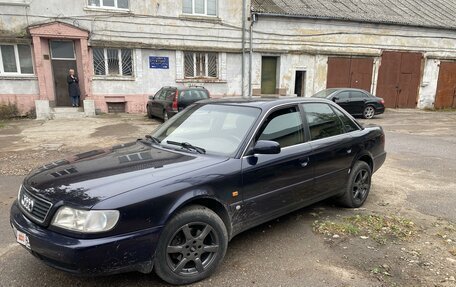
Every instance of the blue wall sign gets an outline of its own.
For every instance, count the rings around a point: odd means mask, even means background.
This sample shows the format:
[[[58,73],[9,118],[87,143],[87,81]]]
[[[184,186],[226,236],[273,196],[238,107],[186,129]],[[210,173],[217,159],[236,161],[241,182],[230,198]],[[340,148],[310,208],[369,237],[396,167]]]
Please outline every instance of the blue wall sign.
[[[152,69],[169,69],[169,57],[163,57],[149,56],[149,67]]]

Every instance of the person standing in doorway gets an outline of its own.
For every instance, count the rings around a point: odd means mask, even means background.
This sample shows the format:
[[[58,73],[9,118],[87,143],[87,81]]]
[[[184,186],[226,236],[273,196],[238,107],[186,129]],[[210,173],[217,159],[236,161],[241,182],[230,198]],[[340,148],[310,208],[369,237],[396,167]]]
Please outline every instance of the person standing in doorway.
[[[69,69],[69,74],[67,78],[69,92],[69,96],[71,97],[73,107],[79,107],[80,90],[79,85],[79,81],[75,73],[74,69]]]

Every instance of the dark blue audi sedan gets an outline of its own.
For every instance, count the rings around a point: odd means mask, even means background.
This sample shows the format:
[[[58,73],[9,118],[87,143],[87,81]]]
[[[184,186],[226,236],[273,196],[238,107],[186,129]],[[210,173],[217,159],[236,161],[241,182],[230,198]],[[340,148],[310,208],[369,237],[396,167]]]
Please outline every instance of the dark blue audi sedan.
[[[384,149],[385,139],[383,129],[377,126],[363,127],[337,105],[325,99],[295,99],[209,100],[193,104],[159,127],[155,132],[137,141],[92,151],[47,164],[35,170],[25,178],[11,210],[11,224],[17,239],[29,252],[50,266],[73,273],[84,274],[109,274],[130,271],[150,272],[154,270],[159,277],[172,284],[186,284],[206,278],[221,264],[230,239],[245,230],[321,200],[333,197],[346,207],[359,207],[364,203],[370,191],[372,174],[380,168],[386,157]]]

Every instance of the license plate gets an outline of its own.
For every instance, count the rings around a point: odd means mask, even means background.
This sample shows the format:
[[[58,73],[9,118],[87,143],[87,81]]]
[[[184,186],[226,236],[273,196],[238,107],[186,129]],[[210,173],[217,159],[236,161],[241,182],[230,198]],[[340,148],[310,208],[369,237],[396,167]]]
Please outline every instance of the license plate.
[[[22,245],[23,245],[29,249],[31,249],[31,248],[28,236],[25,233],[18,230],[16,232],[16,238],[18,243]]]

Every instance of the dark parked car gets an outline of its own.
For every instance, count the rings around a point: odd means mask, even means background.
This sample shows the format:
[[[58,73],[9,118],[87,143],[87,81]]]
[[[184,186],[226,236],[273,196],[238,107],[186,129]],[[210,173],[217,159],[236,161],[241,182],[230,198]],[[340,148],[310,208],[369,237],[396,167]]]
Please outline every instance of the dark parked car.
[[[334,197],[345,207],[361,207],[370,192],[372,174],[380,168],[386,159],[384,131],[378,126],[363,127],[333,102],[316,98],[274,100],[233,100],[201,101],[189,107],[159,127],[154,133],[136,141],[81,154],[42,166],[26,177],[11,210],[10,220],[18,241],[35,256],[51,266],[73,273],[96,274],[108,274],[129,271],[151,272],[153,268],[160,278],[172,284],[188,284],[208,277],[222,261],[230,239],[247,229],[327,198]]]
[[[197,86],[190,87],[164,87],[158,91],[154,96],[150,96],[146,107],[148,118],[159,117],[166,121],[170,118],[190,105],[200,100],[204,100],[210,98],[208,90],[203,87]]]
[[[367,119],[371,119],[376,115],[384,113],[385,109],[384,103],[385,103],[383,99],[375,96],[363,90],[357,89],[351,89],[343,88],[337,89],[327,89],[319,92],[312,97],[319,98],[325,98],[333,101],[339,105],[349,113],[354,116],[361,116]]]

